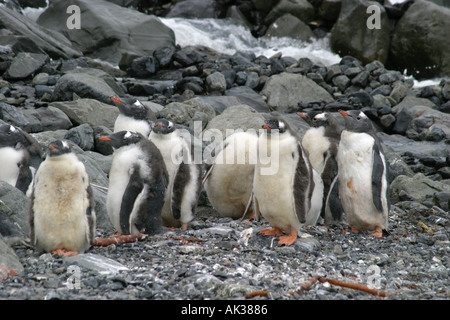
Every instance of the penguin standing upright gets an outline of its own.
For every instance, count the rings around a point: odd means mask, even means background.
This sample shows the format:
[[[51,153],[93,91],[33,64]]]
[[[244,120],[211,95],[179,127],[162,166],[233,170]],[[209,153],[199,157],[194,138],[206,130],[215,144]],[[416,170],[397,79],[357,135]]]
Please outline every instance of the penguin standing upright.
[[[316,171],[320,174],[324,184],[324,195],[321,216],[324,220],[326,224],[339,221],[342,219],[343,214],[339,198],[337,155],[341,131],[338,121],[330,113],[318,111],[311,111],[306,114],[302,113],[297,113],[312,127],[305,132],[302,140],[302,144],[304,148],[308,153],[309,160]]]
[[[252,195],[254,170],[257,159],[257,148],[258,136],[256,131],[247,131],[245,132],[236,132],[229,136],[224,140],[222,149],[215,155],[214,162],[210,165],[205,174],[204,185],[208,198],[215,209],[224,217],[230,217],[234,219],[242,218],[249,207]],[[248,218],[253,218],[252,211]]]
[[[149,138],[158,148],[161,152],[169,175],[169,181],[165,204],[162,213],[163,225],[170,227],[180,227],[186,231],[189,222],[193,219],[195,209],[197,205],[202,186],[202,177],[201,164],[194,163],[192,148],[188,142],[182,135],[172,122],[166,119],[158,119],[154,124],[152,131]]]
[[[156,117],[152,110],[143,105],[139,100],[132,98],[123,98],[119,99],[115,97],[111,97],[111,99],[119,109],[120,113],[115,122],[113,131],[115,132],[126,131],[137,132],[148,138],[152,128],[153,123],[156,119]]]
[[[261,214],[271,224],[272,228],[259,231],[267,235],[276,235],[280,236],[279,244],[290,245],[295,242],[299,228],[303,225],[315,225],[320,214],[323,194],[323,183],[318,173],[311,165],[306,152],[303,148],[298,137],[283,119],[277,118],[266,121],[262,128],[266,130],[258,138],[258,160],[256,165],[253,186],[253,203],[255,215]],[[285,232],[288,236],[282,236]]]
[[[370,120],[363,112],[356,110],[340,111],[345,121],[345,128],[342,132],[338,151],[339,191],[342,206],[347,217],[347,221],[355,233],[364,230],[376,230],[370,236],[382,237],[382,231],[388,227],[388,216],[390,208],[389,189],[389,168],[385,159],[381,143]]]
[[[30,197],[32,191],[33,181],[36,171],[41,163],[43,158],[43,152],[38,142],[26,132],[15,126],[6,124],[0,126],[0,161],[1,165],[0,176],[0,180],[5,181],[17,188]]]
[[[109,184],[107,198],[107,211],[111,221],[117,232],[126,235],[142,233],[149,234],[155,234],[161,231],[161,213],[168,181],[167,171],[161,154],[154,144],[140,133],[125,131],[121,131],[98,139],[110,144],[114,150],[109,176]]]
[[[69,143],[63,140],[58,140],[53,142],[48,146],[49,150],[48,154],[37,170],[31,197],[30,211],[31,241],[38,251],[43,251],[69,254],[76,253],[82,253],[89,249],[93,242],[96,223],[95,202],[87,173],[84,165],[72,151]]]

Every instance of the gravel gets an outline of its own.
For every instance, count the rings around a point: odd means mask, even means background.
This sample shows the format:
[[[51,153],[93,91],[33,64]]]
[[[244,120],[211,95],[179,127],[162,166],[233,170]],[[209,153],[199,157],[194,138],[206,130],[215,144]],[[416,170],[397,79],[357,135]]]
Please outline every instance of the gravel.
[[[443,210],[431,209],[427,215],[409,215],[394,205],[391,211],[389,233],[382,239],[368,237],[367,233],[353,234],[345,223],[330,226],[318,225],[307,230],[301,229],[300,236],[291,247],[279,246],[276,238],[261,235],[256,232],[269,226],[267,221],[234,220],[221,217],[209,206],[200,206],[197,211],[197,216],[187,231],[166,229],[161,234],[133,243],[91,248],[87,253],[70,257],[39,253],[22,243],[13,245],[14,249],[24,267],[24,271],[16,275],[4,275],[0,283],[0,299],[27,300],[163,300],[180,301],[180,308],[187,307],[187,301],[210,300],[244,300],[259,303],[277,300],[402,300],[430,299],[444,300],[450,298],[449,266],[450,262],[449,219]],[[315,277],[320,277],[358,284],[377,289],[389,295],[383,297],[359,290],[319,281],[314,283],[307,289],[300,289]],[[109,236],[97,230],[99,237]]]

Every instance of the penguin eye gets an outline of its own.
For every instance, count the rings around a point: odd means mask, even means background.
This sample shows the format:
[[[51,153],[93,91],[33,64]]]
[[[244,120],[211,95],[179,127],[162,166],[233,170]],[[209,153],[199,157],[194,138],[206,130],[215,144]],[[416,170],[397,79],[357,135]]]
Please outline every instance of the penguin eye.
[[[359,116],[356,117],[357,120],[361,120],[361,117]]]

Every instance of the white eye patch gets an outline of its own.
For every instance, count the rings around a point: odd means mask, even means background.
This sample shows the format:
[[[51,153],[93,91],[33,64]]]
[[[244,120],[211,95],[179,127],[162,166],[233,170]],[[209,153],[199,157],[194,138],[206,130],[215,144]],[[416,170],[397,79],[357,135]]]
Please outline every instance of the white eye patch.
[[[322,113],[318,114],[313,118],[318,119],[325,119],[326,118],[326,114],[325,113]]]
[[[367,116],[362,112],[360,112],[359,115],[359,117],[363,118],[367,118]]]
[[[129,131],[128,130],[124,136],[124,138],[128,138],[133,134]]]
[[[65,141],[61,141],[64,148],[69,148],[69,146],[67,142]]]
[[[279,124],[279,128],[281,129],[285,129],[285,124],[284,123],[280,121]]]
[[[13,132],[15,132],[17,129],[13,126],[11,124],[10,129],[10,131]]]

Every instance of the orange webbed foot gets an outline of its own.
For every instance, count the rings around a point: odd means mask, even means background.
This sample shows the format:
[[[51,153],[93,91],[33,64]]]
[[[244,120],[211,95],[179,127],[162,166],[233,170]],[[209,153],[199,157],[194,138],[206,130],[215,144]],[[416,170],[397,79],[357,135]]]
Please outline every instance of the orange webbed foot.
[[[360,233],[360,230],[357,228],[353,226],[351,226],[351,230],[352,232],[357,234]]]
[[[376,237],[381,239],[382,238],[383,238],[382,232],[382,228],[378,226],[375,228],[375,232],[371,234],[368,235],[371,237]]]
[[[264,235],[271,236],[281,236],[283,234],[281,230],[279,228],[273,227],[269,229],[263,229],[258,232],[262,234]]]
[[[62,256],[69,256],[78,255],[79,253],[79,252],[63,249],[56,249],[51,251],[52,254],[56,254]]]
[[[287,246],[291,245],[296,241],[297,237],[297,230],[295,230],[292,226],[291,228],[291,232],[289,235],[285,236],[280,236],[279,243],[279,245],[287,245]]]

